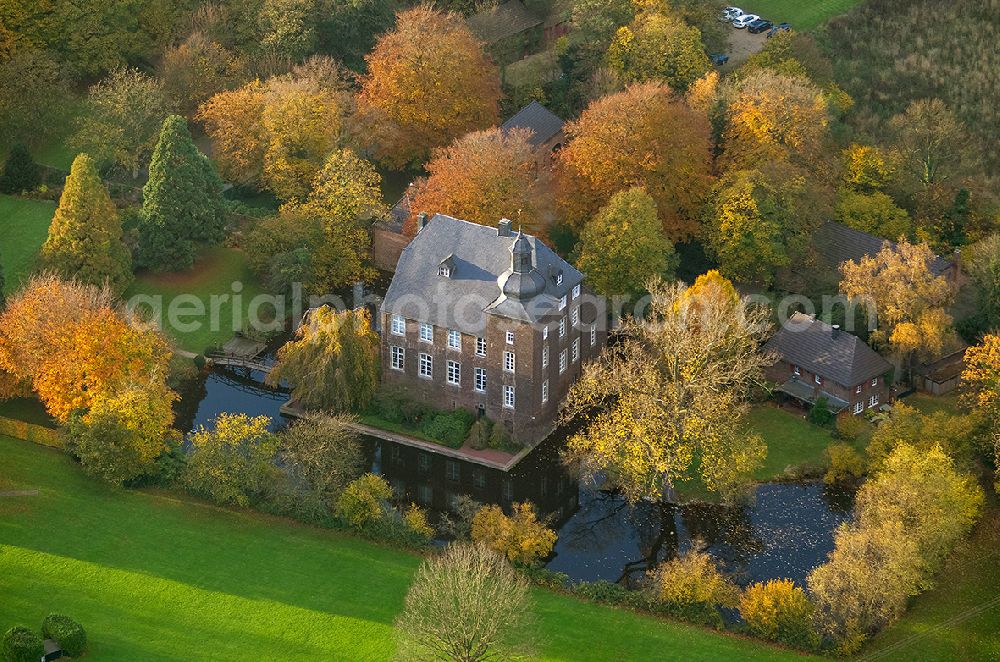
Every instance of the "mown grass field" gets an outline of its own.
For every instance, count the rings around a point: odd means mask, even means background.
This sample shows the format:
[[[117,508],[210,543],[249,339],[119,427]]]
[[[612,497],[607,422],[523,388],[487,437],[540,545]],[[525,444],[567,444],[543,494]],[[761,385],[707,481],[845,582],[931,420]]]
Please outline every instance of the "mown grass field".
[[[830,18],[844,13],[862,1],[860,0],[751,0],[742,4],[738,3],[731,3],[742,8],[745,12],[757,14],[775,23],[788,22],[792,24],[794,29],[802,31],[811,29],[821,24]]]
[[[0,232],[3,238],[0,242],[0,263],[3,267],[5,278],[5,292],[9,294],[17,289],[21,282],[31,271],[39,250],[47,237],[48,229],[56,208],[55,204],[50,201],[26,199],[7,195],[0,195]]]
[[[749,416],[751,427],[754,431],[761,435],[768,447],[768,453],[764,465],[756,471],[754,477],[758,480],[767,480],[782,476],[788,468],[814,468],[823,467],[827,461],[825,450],[834,440],[830,431],[810,423],[802,416],[774,406],[761,405],[753,408]]]
[[[420,557],[344,535],[255,514],[223,510],[172,493],[111,489],[84,475],[66,454],[0,436],[0,490],[38,489],[39,495],[0,498],[0,630],[20,622],[36,627],[50,610],[68,613],[83,622],[92,644],[87,658],[98,660],[387,660],[393,651],[392,626]],[[804,656],[743,639],[580,601],[538,589],[532,598],[538,657],[544,660],[802,660]]]
[[[262,289],[247,264],[244,254],[238,250],[222,247],[205,250],[190,271],[175,273],[156,273],[140,272],[123,297],[126,301],[138,295],[156,297],[163,312],[163,329],[166,335],[176,341],[180,348],[195,353],[204,352],[206,348],[223,344],[242,328],[254,298],[262,293]],[[169,323],[169,311],[172,304],[178,310],[193,310],[199,301],[206,314],[200,316],[188,315],[180,317],[178,325]],[[216,320],[211,320],[212,296],[218,297]],[[267,305],[261,309],[261,314],[270,316],[273,307]],[[148,309],[144,300],[142,308]]]

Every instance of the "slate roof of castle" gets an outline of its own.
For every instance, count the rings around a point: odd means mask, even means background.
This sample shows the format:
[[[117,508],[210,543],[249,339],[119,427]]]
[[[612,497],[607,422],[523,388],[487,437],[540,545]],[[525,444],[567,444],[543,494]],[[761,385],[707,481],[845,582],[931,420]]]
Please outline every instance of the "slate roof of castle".
[[[849,388],[886,373],[891,369],[892,365],[856,336],[841,330],[834,330],[832,326],[803,313],[795,313],[764,346],[765,350],[776,352],[785,361]]]
[[[544,288],[539,294],[526,301],[506,297],[502,290],[511,269],[511,249],[517,237],[516,230],[508,236],[500,236],[496,226],[484,226],[437,213],[402,252],[393,278],[382,305],[383,311],[478,336],[486,327],[486,315],[495,315],[528,322],[540,322],[559,314],[559,300],[583,280],[582,274],[535,237],[524,234],[532,249],[534,269],[544,277]],[[449,277],[438,275],[438,265],[450,256],[454,264]],[[562,280],[557,285],[557,274],[562,272]]]
[[[529,140],[531,146],[537,146],[546,142],[563,130],[564,121],[537,101],[532,101],[504,123],[500,128],[505,132],[515,128],[523,128],[531,130],[533,134]]]

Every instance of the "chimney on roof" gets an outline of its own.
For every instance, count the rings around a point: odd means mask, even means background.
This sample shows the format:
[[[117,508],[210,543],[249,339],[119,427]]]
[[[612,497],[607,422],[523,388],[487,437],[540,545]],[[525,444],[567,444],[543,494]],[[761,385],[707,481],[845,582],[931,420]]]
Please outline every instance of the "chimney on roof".
[[[504,218],[499,221],[498,226],[498,237],[512,237],[512,220]]]
[[[419,212],[417,216],[417,233],[424,229],[427,224],[428,220],[428,216],[426,212]]]
[[[840,332],[840,325],[836,324],[832,325],[832,330],[831,335],[833,338],[837,338],[839,336]]]

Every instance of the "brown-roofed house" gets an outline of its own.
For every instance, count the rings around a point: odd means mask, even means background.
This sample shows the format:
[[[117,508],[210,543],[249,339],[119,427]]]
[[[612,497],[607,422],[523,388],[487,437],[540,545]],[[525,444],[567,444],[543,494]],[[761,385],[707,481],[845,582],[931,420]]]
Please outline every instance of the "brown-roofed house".
[[[804,313],[795,313],[765,345],[764,349],[777,355],[780,359],[767,370],[766,378],[779,384],[778,391],[807,406],[813,405],[820,396],[826,396],[830,410],[836,413],[847,411],[857,414],[892,401],[893,391],[885,376],[892,370],[892,365],[856,336]]]

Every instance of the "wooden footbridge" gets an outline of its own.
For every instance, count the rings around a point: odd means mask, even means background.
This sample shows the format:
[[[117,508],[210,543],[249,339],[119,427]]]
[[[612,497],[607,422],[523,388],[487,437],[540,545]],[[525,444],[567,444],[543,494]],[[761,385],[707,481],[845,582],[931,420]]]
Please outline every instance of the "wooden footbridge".
[[[268,373],[273,364],[263,356],[266,348],[266,344],[240,336],[236,336],[225,344],[221,351],[206,353],[206,357],[215,366],[237,368]]]

